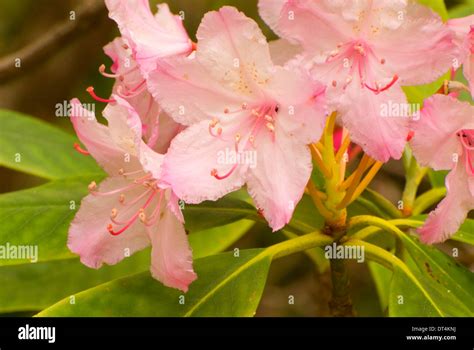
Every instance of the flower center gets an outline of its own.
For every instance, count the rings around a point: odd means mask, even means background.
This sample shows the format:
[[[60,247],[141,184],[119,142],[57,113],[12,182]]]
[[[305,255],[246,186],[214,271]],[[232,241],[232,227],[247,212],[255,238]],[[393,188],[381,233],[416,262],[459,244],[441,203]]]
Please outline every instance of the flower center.
[[[275,136],[275,121],[280,108],[277,103],[270,102],[251,108],[246,103],[242,104],[242,108],[236,111],[230,111],[227,107],[224,111],[224,115],[228,115],[250,111],[250,115],[248,115],[250,123],[250,128],[248,123],[242,123],[246,126],[236,131],[238,132],[231,131],[227,133],[223,128],[218,118],[214,118],[209,125],[209,133],[214,137],[219,138],[224,141],[231,141],[224,137],[228,135],[233,135],[234,141],[234,146],[235,154],[238,155],[248,150],[256,147],[255,142],[257,137],[262,130],[266,130],[270,135],[274,142]],[[219,174],[217,169],[213,168],[209,174],[219,180],[222,180],[227,178],[237,169],[238,163],[235,163],[225,174],[221,175]]]
[[[96,190],[97,185],[94,181],[88,186],[89,192],[95,196],[116,196],[118,205],[111,210],[110,219],[111,222],[107,225],[107,230],[111,235],[116,236],[121,234],[127,230],[139,219],[147,227],[153,225],[159,218],[164,191],[157,186],[157,181],[151,177],[149,173],[145,174],[143,170],[129,172],[125,172],[121,168],[118,173],[125,178],[130,179],[130,183],[122,187],[106,192],[100,192]],[[135,196],[130,198],[130,194],[126,194],[132,190],[135,190]],[[138,192],[136,190],[142,186],[142,191]],[[133,179],[132,176],[140,176]]]
[[[353,81],[354,77],[358,77],[362,88],[366,88],[378,94],[392,87],[398,80],[396,73],[389,82],[384,85],[378,79],[379,72],[384,71],[383,67],[386,63],[385,58],[378,58],[369,45],[361,41],[357,40],[348,42],[344,44],[339,44],[335,50],[331,52],[326,61],[327,64],[335,63],[339,68],[347,71],[347,76],[344,82],[343,90]],[[334,79],[331,86],[336,87],[339,83]]]

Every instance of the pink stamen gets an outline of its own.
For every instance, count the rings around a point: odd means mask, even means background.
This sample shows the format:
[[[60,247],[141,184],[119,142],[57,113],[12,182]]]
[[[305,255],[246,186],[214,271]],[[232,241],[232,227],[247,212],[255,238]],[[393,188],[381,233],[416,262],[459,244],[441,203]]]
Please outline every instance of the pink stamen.
[[[75,150],[81,154],[86,155],[90,155],[90,152],[87,151],[81,148],[81,147],[78,143],[74,143],[73,148],[74,146]]]
[[[132,206],[138,202],[142,199],[153,190],[151,189],[147,189],[149,190],[145,191],[139,196],[135,198],[131,201],[128,203],[120,202],[120,199],[119,202],[124,206],[122,207],[127,208],[131,206]]]
[[[159,219],[160,215],[159,215],[161,208],[162,200],[164,196],[164,191],[160,191],[160,196],[158,202],[158,204],[145,224],[147,227],[151,226]]]
[[[229,172],[224,175],[219,175],[217,169],[212,169],[211,172],[211,176],[215,177],[218,180],[223,180],[227,178],[234,172],[238,165],[237,163],[232,166],[232,167],[229,171]]]
[[[89,186],[90,193],[95,196],[105,196],[114,195],[124,191],[127,191],[136,188],[136,187],[142,185],[139,183],[135,183],[135,182],[131,184],[122,188],[106,192],[101,192],[95,191],[96,186],[94,186],[92,185],[96,183],[92,183]]]
[[[145,89],[145,80],[142,81],[142,82],[133,88],[128,90],[125,86],[125,92],[123,86],[118,86],[117,91],[118,95],[124,98],[131,98],[137,96],[142,93]]]
[[[117,74],[108,73],[105,71],[106,69],[105,65],[103,64],[99,67],[99,71],[101,75],[108,78],[117,79],[121,77],[121,75]]]
[[[142,169],[134,171],[129,172],[125,172],[124,169],[119,169],[119,175],[123,176],[127,176],[134,175],[144,172],[144,170]]]
[[[153,192],[148,199],[142,208],[133,215],[131,219],[127,222],[125,226],[118,231],[114,231],[112,223],[111,225],[110,223],[107,227],[108,232],[112,235],[114,236],[118,236],[119,235],[128,229],[137,219],[144,211],[149,205],[154,197],[156,193],[154,190]]]
[[[117,102],[113,99],[105,99],[100,97],[95,94],[94,90],[95,89],[91,86],[86,89],[86,90],[91,96],[93,99],[99,102],[108,103],[114,103]]]
[[[398,78],[398,76],[396,75],[394,75],[391,81],[385,86],[381,88],[380,88],[377,84],[375,89],[364,83],[364,86],[368,88],[370,90],[378,94],[381,92],[388,90],[391,87],[397,82]]]
[[[208,128],[210,135],[217,138],[221,136],[222,134],[222,128],[220,127],[217,128],[217,132],[214,132],[214,128],[216,128],[216,127],[219,122],[220,121],[216,118],[214,118],[209,124],[209,128]]]

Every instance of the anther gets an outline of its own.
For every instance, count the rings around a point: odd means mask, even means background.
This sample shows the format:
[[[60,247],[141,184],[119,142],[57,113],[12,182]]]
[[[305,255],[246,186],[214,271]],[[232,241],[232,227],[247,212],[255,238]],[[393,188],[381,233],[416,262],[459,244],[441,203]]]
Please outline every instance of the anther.
[[[113,219],[115,219],[116,218],[118,214],[118,210],[115,208],[114,207],[111,211],[110,217]]]
[[[97,187],[97,185],[95,181],[92,181],[88,186],[88,190],[90,191],[94,191]]]
[[[105,99],[100,97],[95,94],[94,90],[95,89],[91,86],[86,89],[86,90],[90,95],[92,98],[99,102],[108,103],[114,103],[117,102],[113,99]]]

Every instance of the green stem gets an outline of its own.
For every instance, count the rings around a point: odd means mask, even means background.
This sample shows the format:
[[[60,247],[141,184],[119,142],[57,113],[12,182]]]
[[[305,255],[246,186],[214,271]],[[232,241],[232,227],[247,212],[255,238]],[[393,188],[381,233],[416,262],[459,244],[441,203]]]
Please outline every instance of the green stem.
[[[367,188],[364,195],[366,198],[374,202],[390,216],[390,218],[400,218],[402,217],[401,213],[395,205],[386,198],[377,192],[368,188]]]
[[[355,202],[359,204],[369,211],[373,214],[377,215],[386,219],[389,219],[390,217],[388,214],[383,211],[376,205],[371,201],[361,196],[360,196],[355,199]]]
[[[405,186],[402,197],[403,205],[403,214],[406,216],[410,216],[412,212],[418,189],[419,185],[426,174],[429,168],[420,167],[413,156],[410,160],[410,164],[407,170],[406,175],[406,181]]]
[[[372,235],[382,231],[386,228],[382,228],[379,226],[369,226],[363,229],[350,236],[350,238],[365,240]],[[405,227],[416,228],[422,226],[424,222],[419,220],[405,219],[396,219],[392,220],[386,221],[388,224],[398,227]],[[353,227],[363,224],[361,220],[358,224],[358,220],[351,220]],[[357,216],[353,218],[358,218]]]
[[[273,259],[276,259],[313,248],[318,247],[329,245],[333,242],[332,238],[317,231],[311,233],[303,235],[293,239],[287,240],[272,246],[268,247],[264,252],[264,254],[268,254],[273,256]]]
[[[344,259],[331,259],[330,264],[331,269],[332,291],[332,298],[329,303],[331,314],[336,317],[350,317],[355,316],[350,293],[350,282]]]
[[[402,231],[395,225],[392,222],[397,222],[399,227],[405,225],[411,227],[414,225],[418,225],[421,221],[406,219],[396,219],[391,222],[380,218],[368,215],[362,215],[360,216],[356,216],[351,218],[349,222],[348,228],[352,229],[359,226],[374,226],[378,228],[386,231],[393,234],[399,238],[404,238],[405,233]]]
[[[424,193],[417,198],[414,203],[413,210],[413,215],[418,215],[424,212],[424,211],[443,199],[446,194],[446,187],[437,187],[439,188],[434,188]]]
[[[329,261],[325,258],[324,253],[321,249],[318,249],[318,247],[314,247],[314,248],[303,251],[314,264],[317,270],[320,274],[324,273],[329,267]],[[285,229],[284,229],[280,232],[286,237],[290,240],[298,238],[300,236],[296,234]]]

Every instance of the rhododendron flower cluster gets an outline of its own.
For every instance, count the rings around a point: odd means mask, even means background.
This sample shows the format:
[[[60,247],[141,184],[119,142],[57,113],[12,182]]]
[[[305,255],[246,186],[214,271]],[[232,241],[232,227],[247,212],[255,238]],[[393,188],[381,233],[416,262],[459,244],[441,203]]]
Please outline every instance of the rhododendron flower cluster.
[[[410,146],[421,165],[451,171],[447,178],[448,195],[419,230],[421,239],[426,243],[442,242],[455,233],[474,205],[474,108],[467,102],[460,102],[453,96],[437,95],[426,100],[420,116],[386,114],[392,105],[403,106],[409,104],[402,87],[434,82],[444,74],[462,67],[469,86],[473,89],[474,16],[445,23],[429,8],[411,1],[364,0],[259,0],[260,15],[281,39],[269,43],[255,21],[231,6],[205,14],[196,35],[197,42],[191,41],[180,17],[172,13],[166,4],[160,4],[154,15],[147,0],[106,0],[110,18],[117,23],[121,36],[105,46],[104,51],[113,61],[109,70],[103,64],[99,70],[106,77],[115,79],[113,90],[108,98],[98,97],[91,86],[88,90],[93,98],[108,105],[103,112],[108,126],[99,123],[87,110],[72,116],[74,128],[85,149],[77,145],[78,150],[95,158],[109,176],[103,182],[89,184],[90,194],[84,199],[69,232],[69,249],[80,255],[82,263],[93,268],[116,263],[128,255],[152,245],[151,271],[153,276],[167,286],[185,291],[196,278],[192,264],[192,252],[187,240],[180,203],[196,204],[209,200],[214,201],[245,186],[258,212],[274,231],[281,230],[292,219],[295,209],[305,192],[311,196],[317,209],[332,230],[341,230],[346,226],[347,207],[360,196],[382,165],[391,159],[400,159],[405,148]],[[359,166],[346,178],[346,151],[350,148],[364,151]],[[315,170],[325,177],[325,187],[317,188],[310,177]],[[80,111],[80,102],[76,99],[71,102]]]

